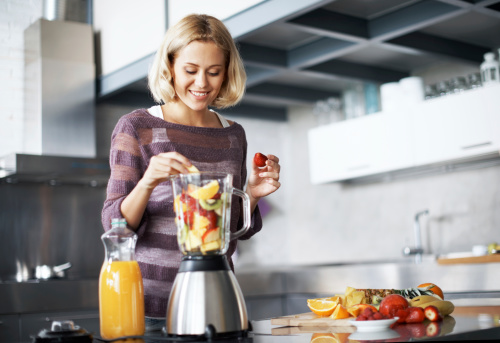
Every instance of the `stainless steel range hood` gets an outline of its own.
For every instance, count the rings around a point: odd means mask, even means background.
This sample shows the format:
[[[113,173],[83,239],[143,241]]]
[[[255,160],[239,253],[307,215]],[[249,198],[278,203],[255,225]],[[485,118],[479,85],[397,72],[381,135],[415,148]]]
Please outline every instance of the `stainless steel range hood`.
[[[57,156],[41,155],[19,154],[15,153],[4,157],[0,159],[0,183],[3,182],[13,184],[20,182],[40,182],[47,183],[51,185],[74,184],[80,184],[94,187],[106,185],[109,177],[110,172],[109,163],[107,158],[90,158],[67,156]]]
[[[23,147],[22,151],[0,158],[0,178],[8,178],[7,182],[28,181],[73,182],[92,182],[109,177],[109,165],[107,159],[96,159],[95,96],[95,73],[93,31],[90,25],[80,22],[57,20],[51,21],[41,18],[26,29],[24,33],[25,47],[25,85]]]
[[[46,155],[88,157],[95,157],[95,69],[92,27],[87,24],[65,21],[52,21],[40,19],[25,30],[25,107],[23,140],[24,146],[23,153]]]

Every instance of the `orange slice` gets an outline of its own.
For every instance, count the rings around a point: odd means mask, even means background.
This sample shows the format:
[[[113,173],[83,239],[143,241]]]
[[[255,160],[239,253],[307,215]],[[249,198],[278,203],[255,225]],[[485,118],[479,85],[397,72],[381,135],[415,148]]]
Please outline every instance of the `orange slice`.
[[[307,305],[311,311],[319,316],[325,316],[323,317],[329,316],[333,313],[339,302],[339,297],[330,297],[324,298],[307,299]]]
[[[332,313],[330,317],[333,319],[342,319],[349,318],[350,315],[346,308],[341,305],[337,305],[333,313]]]
[[[219,188],[219,184],[217,180],[212,180],[207,184],[201,187],[200,187],[193,185],[188,185],[188,192],[190,196],[198,200],[206,200],[210,199],[218,192]]]

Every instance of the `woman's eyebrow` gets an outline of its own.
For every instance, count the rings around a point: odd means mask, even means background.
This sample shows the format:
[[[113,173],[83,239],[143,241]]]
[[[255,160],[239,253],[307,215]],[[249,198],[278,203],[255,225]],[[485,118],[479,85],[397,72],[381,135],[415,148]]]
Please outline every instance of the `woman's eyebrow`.
[[[189,65],[195,66],[199,67],[199,65],[195,63],[191,62],[187,62],[184,64]],[[222,67],[222,64],[215,64],[210,66],[207,68],[218,67]]]

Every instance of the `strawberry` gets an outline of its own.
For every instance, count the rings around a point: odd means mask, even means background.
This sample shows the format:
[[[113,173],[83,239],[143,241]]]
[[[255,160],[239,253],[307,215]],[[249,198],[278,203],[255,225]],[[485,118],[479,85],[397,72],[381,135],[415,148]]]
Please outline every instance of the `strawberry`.
[[[424,321],[425,317],[424,311],[422,308],[418,307],[408,307],[409,313],[405,320],[407,324],[408,323],[420,323]]]
[[[398,318],[397,323],[406,323],[406,319],[409,314],[409,310],[407,309],[398,309],[395,314],[395,317],[399,317],[399,320]]]
[[[429,337],[434,337],[440,334],[440,326],[439,324],[435,322],[430,322],[426,327],[426,335]]]
[[[218,217],[216,213],[213,211],[208,211],[206,215],[206,216],[210,222],[209,226],[208,227],[209,230],[217,227],[217,221]]]
[[[263,167],[266,165],[266,161],[268,160],[267,156],[261,153],[256,153],[254,157],[254,161],[255,165],[259,167]]]
[[[431,321],[432,322],[434,322],[442,320],[442,317],[439,311],[436,306],[430,305],[426,307],[424,311],[425,317]]]
[[[426,327],[424,323],[410,323],[405,325],[411,336],[409,337],[414,338],[421,338],[425,336],[426,334]]]

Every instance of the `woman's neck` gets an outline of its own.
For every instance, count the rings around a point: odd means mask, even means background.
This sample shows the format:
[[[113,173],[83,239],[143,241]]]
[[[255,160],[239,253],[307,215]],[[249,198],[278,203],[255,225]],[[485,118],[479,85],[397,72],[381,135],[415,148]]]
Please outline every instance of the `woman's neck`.
[[[222,127],[220,122],[215,113],[211,111],[207,108],[201,111],[194,111],[190,108],[186,106],[180,101],[173,102],[169,102],[161,106],[164,120],[170,122],[174,123],[188,126],[203,127]]]

